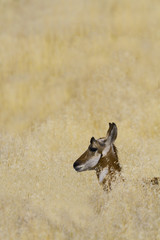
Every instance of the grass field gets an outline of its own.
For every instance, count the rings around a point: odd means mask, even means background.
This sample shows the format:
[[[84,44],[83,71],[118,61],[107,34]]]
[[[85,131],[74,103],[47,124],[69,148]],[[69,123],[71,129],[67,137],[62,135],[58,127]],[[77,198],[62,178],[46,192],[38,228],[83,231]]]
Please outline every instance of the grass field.
[[[160,2],[156,0],[145,0],[135,1],[123,0],[119,1],[115,0],[44,0],[1,0],[0,9],[0,179],[0,239],[5,240],[79,240],[135,240],[139,239],[152,240],[160,240],[160,191],[158,187],[147,186],[143,187],[141,179],[160,175],[160,67]],[[94,171],[79,173],[74,171],[72,164],[88,146],[91,137],[99,138],[105,136],[108,126],[108,122],[115,122],[118,127],[118,137],[116,143],[119,152],[119,156],[126,182],[120,183],[108,194],[104,193],[99,185]]]

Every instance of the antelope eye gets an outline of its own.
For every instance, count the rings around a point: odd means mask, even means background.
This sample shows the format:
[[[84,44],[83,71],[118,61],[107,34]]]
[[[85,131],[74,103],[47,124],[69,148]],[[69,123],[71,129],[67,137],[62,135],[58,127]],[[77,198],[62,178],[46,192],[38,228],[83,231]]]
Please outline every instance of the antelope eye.
[[[97,151],[99,149],[90,147],[89,146],[89,150],[93,152]]]

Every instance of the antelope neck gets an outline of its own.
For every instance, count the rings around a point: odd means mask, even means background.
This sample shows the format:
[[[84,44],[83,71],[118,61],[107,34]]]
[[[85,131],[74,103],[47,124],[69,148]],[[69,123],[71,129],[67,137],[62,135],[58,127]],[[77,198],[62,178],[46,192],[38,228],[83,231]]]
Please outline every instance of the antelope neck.
[[[120,172],[121,170],[121,168],[119,163],[117,154],[113,152],[110,152],[110,153],[106,155],[108,156],[102,157],[101,158],[98,163],[95,169],[96,171],[97,176],[99,177],[100,173],[103,171],[104,171],[104,175],[106,172],[106,176],[109,173],[115,174],[113,173]],[[104,170],[105,168],[106,170],[105,172]],[[107,170],[108,168],[108,172]]]

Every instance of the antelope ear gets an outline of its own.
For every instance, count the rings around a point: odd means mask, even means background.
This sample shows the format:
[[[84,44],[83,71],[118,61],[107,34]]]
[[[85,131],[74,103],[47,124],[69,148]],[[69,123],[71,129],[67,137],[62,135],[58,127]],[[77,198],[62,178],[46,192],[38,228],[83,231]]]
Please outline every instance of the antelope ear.
[[[113,144],[117,137],[117,127],[115,123],[109,123],[109,128],[107,132],[105,143],[105,148],[103,150],[102,155],[103,157],[106,156],[110,149],[112,142]]]
[[[110,143],[112,143],[116,140],[117,136],[117,127],[115,123],[109,123],[109,128],[107,132],[107,139],[105,140],[109,140]]]

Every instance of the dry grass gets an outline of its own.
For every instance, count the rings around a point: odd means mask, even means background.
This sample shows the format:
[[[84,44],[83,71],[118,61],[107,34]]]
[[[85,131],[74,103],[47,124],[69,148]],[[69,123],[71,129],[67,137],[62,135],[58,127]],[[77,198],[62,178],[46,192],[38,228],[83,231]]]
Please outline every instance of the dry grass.
[[[0,209],[0,239],[6,240],[11,239],[48,239],[66,240],[75,239],[86,239],[97,240],[101,239],[132,240],[141,239],[156,240],[160,239],[160,193],[158,187],[142,186],[142,178],[160,176],[159,142],[160,138],[160,84],[159,80],[160,72],[160,4],[158,0],[151,1],[147,0],[134,1],[124,0],[119,1],[115,0],[71,0],[67,1],[37,0],[30,1],[24,0],[2,0],[0,9],[0,111]],[[111,193],[107,194],[103,192],[99,185],[94,172],[86,172],[78,174],[72,169],[72,164],[86,148],[91,136],[100,137],[104,136],[108,126],[108,121],[114,121],[118,126],[119,132],[117,143],[121,163],[123,167],[123,173],[128,181],[124,184],[118,184]]]

